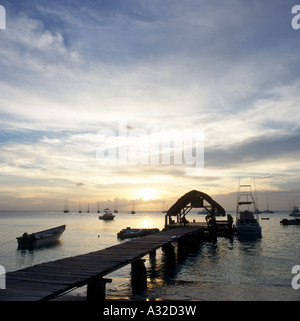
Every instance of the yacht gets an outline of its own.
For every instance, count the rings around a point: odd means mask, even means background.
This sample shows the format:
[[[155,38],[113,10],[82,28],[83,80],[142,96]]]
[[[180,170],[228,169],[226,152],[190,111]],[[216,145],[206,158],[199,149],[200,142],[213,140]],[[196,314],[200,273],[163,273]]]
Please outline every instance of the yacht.
[[[99,215],[99,219],[104,220],[113,220],[115,216],[107,207],[105,210],[104,208],[104,214],[100,216]]]
[[[296,217],[300,217],[300,212],[298,207],[296,206],[294,206],[292,211],[289,215],[289,216]]]
[[[256,206],[254,198],[252,194],[251,185],[240,185],[239,187],[237,199],[236,220],[236,228],[237,234],[245,236],[247,235],[256,236],[261,236],[261,227],[259,223],[259,219],[257,213],[255,213]]]

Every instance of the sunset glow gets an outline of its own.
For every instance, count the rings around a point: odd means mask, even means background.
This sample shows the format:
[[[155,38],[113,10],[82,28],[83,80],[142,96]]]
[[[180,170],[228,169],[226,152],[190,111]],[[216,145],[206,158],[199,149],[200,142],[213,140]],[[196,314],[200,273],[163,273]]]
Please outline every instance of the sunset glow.
[[[6,10],[6,30],[0,30],[0,127],[0,206],[2,210],[24,209],[41,210],[62,210],[66,195],[75,205],[80,198],[83,204],[100,202],[102,207],[118,198],[120,209],[130,209],[132,199],[138,200],[137,208],[160,210],[164,201],[170,205],[185,193],[195,188],[213,196],[229,209],[235,208],[235,197],[239,177],[252,184],[255,176],[258,197],[263,208],[267,194],[272,208],[289,209],[288,201],[300,204],[300,170],[299,155],[300,129],[299,88],[300,84],[299,63],[295,56],[299,49],[300,31],[294,30],[291,25],[293,0],[279,1],[275,3],[256,1],[175,1],[171,3],[163,1],[95,1],[48,2],[36,0],[32,2],[22,1],[1,1]],[[192,135],[187,139],[189,131],[202,134],[203,141]]]

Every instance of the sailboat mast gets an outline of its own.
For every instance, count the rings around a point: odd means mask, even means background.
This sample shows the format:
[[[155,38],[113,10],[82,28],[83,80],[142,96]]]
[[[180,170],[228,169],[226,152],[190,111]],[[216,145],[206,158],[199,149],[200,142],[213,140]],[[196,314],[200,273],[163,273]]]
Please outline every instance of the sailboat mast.
[[[254,178],[254,184],[255,198],[255,211],[259,211],[257,210],[259,209],[257,196],[256,187],[255,176]]]

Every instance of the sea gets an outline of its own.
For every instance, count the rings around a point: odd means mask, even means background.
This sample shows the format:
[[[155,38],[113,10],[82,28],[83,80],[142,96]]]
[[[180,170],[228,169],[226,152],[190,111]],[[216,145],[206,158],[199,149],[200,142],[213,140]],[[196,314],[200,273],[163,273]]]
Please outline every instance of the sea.
[[[288,212],[262,213],[259,217],[268,217],[268,220],[260,220],[262,228],[262,237],[253,239],[242,239],[236,236],[231,238],[219,237],[215,240],[205,240],[186,253],[184,257],[177,258],[174,267],[170,270],[165,263],[164,253],[160,248],[156,252],[155,262],[148,255],[144,257],[148,275],[148,291],[139,296],[132,294],[130,283],[131,268],[130,264],[108,275],[112,282],[107,284],[106,298],[111,300],[182,301],[296,301],[300,300],[300,290],[298,284],[300,269],[292,271],[294,266],[300,265],[300,226],[284,226],[279,222],[284,218],[288,218]],[[112,222],[100,220],[97,212],[83,213],[42,212],[24,211],[20,212],[8,211],[0,214],[0,264],[5,268],[6,272],[13,271],[46,262],[87,253],[103,249],[130,240],[121,240],[117,238],[117,233],[126,227],[137,228],[155,228],[164,229],[164,214],[160,212],[137,212],[133,214],[120,211]],[[57,226],[66,224],[66,229],[59,241],[50,245],[30,250],[18,250],[16,237],[21,236],[24,232],[31,233]],[[85,300],[86,287],[81,287],[61,297],[61,300]],[[205,215],[200,215],[195,212],[190,212],[187,217],[191,220],[205,221]]]

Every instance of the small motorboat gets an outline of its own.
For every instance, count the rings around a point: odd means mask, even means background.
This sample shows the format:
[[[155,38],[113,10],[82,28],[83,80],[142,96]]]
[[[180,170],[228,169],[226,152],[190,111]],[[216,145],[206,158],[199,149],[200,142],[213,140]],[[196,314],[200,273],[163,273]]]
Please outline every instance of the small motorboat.
[[[36,247],[41,246],[57,241],[60,237],[64,231],[66,227],[65,225],[62,225],[57,227],[38,232],[30,234],[26,233],[26,232],[21,236],[16,238],[18,243],[18,249],[32,249]]]
[[[99,219],[104,220],[113,220],[115,216],[107,207],[105,210],[104,208],[104,214],[100,216],[99,215]]]
[[[123,239],[140,237],[148,235],[159,232],[159,229],[155,228],[133,228],[127,227],[126,229],[122,229],[117,235],[118,238]]]
[[[296,219],[287,220],[289,219],[284,219],[281,221],[279,222],[283,225],[300,225],[300,218],[294,218]]]

